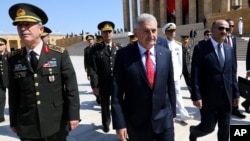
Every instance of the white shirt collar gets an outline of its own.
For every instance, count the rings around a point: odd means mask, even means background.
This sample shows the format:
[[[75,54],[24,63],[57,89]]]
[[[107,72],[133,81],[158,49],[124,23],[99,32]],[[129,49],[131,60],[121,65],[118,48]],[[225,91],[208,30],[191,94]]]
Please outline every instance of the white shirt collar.
[[[42,39],[39,44],[35,47],[33,48],[35,49],[31,49],[27,47],[26,48],[27,54],[29,54],[32,50],[39,56],[40,56],[43,44],[43,43]]]

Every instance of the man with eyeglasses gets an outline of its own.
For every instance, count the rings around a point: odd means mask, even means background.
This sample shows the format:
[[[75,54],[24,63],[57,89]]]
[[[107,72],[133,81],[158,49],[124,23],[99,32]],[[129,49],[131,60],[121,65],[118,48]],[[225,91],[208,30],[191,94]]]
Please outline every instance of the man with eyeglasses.
[[[193,105],[200,109],[201,121],[197,126],[190,126],[190,135],[189,137],[190,141],[196,141],[198,137],[204,136],[214,131],[216,124],[218,125],[218,141],[229,141],[229,131],[231,115],[232,105],[237,106],[239,102],[239,98],[240,96],[238,88],[237,80],[236,67],[233,48],[224,42],[227,36],[227,32],[229,31],[229,23],[225,20],[217,20],[213,22],[211,29],[212,37],[207,41],[202,43],[195,46],[192,58],[191,73],[192,92],[191,96],[193,103]]]
[[[48,17],[43,10],[33,5],[25,3],[19,3],[10,7],[9,14],[13,21],[13,25],[16,26],[20,38],[24,45],[20,50],[8,58],[9,68],[9,103],[10,125],[13,132],[23,141],[66,141],[69,131],[76,129],[78,127],[80,119],[80,110],[79,93],[77,85],[76,74],[67,50],[61,47],[53,45],[49,45],[42,41],[41,36],[44,30],[44,24],[48,21]]]
[[[237,54],[236,49],[237,51],[237,46],[236,37],[232,34],[234,29],[234,21],[231,19],[226,19],[227,23],[228,21],[229,27],[229,31],[227,37],[225,41],[228,45],[232,47],[234,51],[235,59],[236,67],[237,65]],[[239,107],[237,106],[233,106],[232,109],[232,115],[233,115],[239,118],[243,118],[242,119],[246,117],[246,116],[242,114],[239,110]]]
[[[103,39],[104,40],[100,43],[95,45],[91,50],[91,57],[89,69],[90,80],[91,86],[95,95],[99,95],[101,100],[100,105],[101,103],[101,111],[103,130],[105,133],[109,132],[110,128],[109,127],[111,122],[110,103],[111,89],[113,74],[113,69],[116,55],[117,51],[121,48],[120,44],[113,41],[113,37],[114,33],[115,25],[113,22],[109,21],[104,21],[100,23],[99,23],[97,27],[101,31],[101,35]]]

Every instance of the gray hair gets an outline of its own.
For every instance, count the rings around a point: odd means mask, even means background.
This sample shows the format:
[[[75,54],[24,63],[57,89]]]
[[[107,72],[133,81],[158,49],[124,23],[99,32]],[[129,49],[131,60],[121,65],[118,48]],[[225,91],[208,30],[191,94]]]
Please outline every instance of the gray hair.
[[[157,21],[155,17],[155,16],[152,15],[147,13],[142,13],[141,15],[137,17],[134,23],[134,24],[133,28],[136,29],[137,29],[140,23],[140,22],[147,21],[152,21],[156,22],[157,25]]]

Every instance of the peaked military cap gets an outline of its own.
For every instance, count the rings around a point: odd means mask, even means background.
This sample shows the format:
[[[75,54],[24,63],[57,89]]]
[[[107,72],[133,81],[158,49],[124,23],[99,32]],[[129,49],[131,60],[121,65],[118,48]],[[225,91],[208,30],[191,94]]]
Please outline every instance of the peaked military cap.
[[[45,12],[41,9],[33,5],[26,3],[19,3],[14,5],[9,8],[9,14],[11,18],[13,21],[13,25],[17,25],[18,22],[41,22],[43,24],[47,23],[48,19],[48,18]]]
[[[181,39],[185,41],[188,41],[189,40],[189,36],[187,35],[181,35]]]
[[[41,36],[44,37],[51,33],[52,31],[52,30],[45,26],[44,25],[44,30]]]
[[[0,45],[6,45],[7,41],[3,38],[0,38]]]
[[[99,30],[104,31],[112,31],[115,27],[114,23],[110,21],[104,21],[100,23],[99,23],[97,27],[98,27]]]
[[[129,37],[131,42],[134,42],[138,40],[138,38],[131,32],[128,33],[128,37]]]
[[[102,36],[100,35],[96,35],[96,41],[97,43],[101,43],[103,40]]]
[[[92,35],[87,35],[85,38],[85,40],[94,40],[94,36]]]
[[[165,24],[162,28],[162,33],[165,33],[167,31],[172,31],[176,30],[176,25],[173,23],[169,23]]]

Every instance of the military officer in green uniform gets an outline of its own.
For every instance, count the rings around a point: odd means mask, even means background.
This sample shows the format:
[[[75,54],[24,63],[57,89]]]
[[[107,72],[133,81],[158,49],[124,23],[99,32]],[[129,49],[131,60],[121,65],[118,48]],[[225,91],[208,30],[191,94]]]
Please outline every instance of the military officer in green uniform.
[[[4,121],[5,121],[4,115],[4,111],[6,100],[6,89],[8,86],[8,67],[7,56],[8,54],[6,49],[6,45],[7,41],[3,38],[0,38],[0,123]]]
[[[44,11],[34,5],[23,3],[19,3],[10,7],[9,14],[13,21],[13,25],[17,26],[17,30],[20,38],[23,42],[25,46],[21,48],[18,52],[9,57],[8,61],[9,65],[9,103],[10,125],[12,130],[17,133],[21,141],[65,141],[69,131],[76,129],[79,124],[80,119],[79,108],[80,110],[79,98],[79,94],[76,77],[76,74],[69,56],[68,51],[63,48],[53,45],[48,45],[42,41],[41,36],[44,30],[44,25],[48,19]]]
[[[189,40],[189,36],[187,35],[182,35],[181,38],[182,45],[182,49],[183,53],[182,52],[183,58],[182,56],[183,60],[183,68],[182,73],[187,86],[190,93],[190,95],[192,91],[191,86],[191,47],[192,46],[188,45]]]
[[[45,26],[44,25],[44,30],[41,36],[41,37],[44,43],[45,42],[46,44],[50,44],[50,35],[49,34],[53,31],[51,29]]]
[[[88,69],[90,65],[90,58],[91,60],[90,55],[91,57],[90,51],[95,44],[94,37],[93,35],[87,35],[85,38],[86,42],[87,41],[89,45],[86,47],[85,46],[84,53],[84,65],[85,71],[87,74],[87,79],[90,80],[90,77],[88,71],[90,69]],[[97,104],[100,104],[100,96],[95,94]]]
[[[101,109],[102,119],[103,131],[105,132],[109,132],[109,126],[111,121],[110,112],[110,105],[111,85],[112,81],[113,71],[114,62],[117,50],[121,48],[120,44],[116,43],[112,41],[115,26],[113,22],[109,21],[104,21],[98,24],[98,29],[101,30],[101,35],[103,39],[103,42],[96,44],[93,48],[91,52],[91,61],[89,71],[89,73],[91,81],[91,85],[93,89],[94,94],[99,95],[100,95],[101,99]]]

